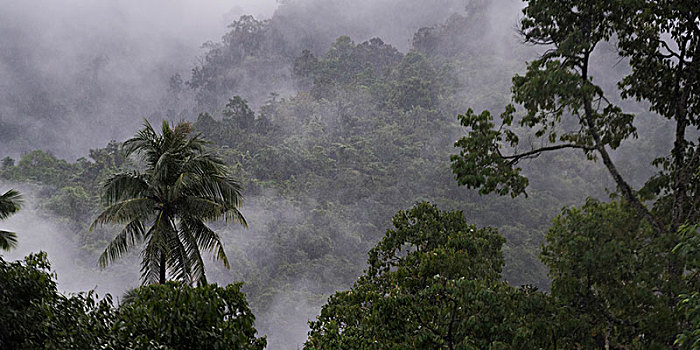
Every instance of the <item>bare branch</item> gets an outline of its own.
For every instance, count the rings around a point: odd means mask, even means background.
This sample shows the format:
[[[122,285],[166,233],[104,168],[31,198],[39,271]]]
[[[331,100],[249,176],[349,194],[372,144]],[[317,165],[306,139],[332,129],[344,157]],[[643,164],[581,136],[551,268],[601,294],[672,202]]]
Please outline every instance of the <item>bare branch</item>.
[[[562,144],[544,147],[543,147],[526,152],[509,156],[500,156],[504,159],[511,160],[512,165],[522,159],[529,159],[537,157],[544,152],[564,149],[571,148],[577,149],[581,149],[585,151],[592,151],[596,148],[575,144]]]

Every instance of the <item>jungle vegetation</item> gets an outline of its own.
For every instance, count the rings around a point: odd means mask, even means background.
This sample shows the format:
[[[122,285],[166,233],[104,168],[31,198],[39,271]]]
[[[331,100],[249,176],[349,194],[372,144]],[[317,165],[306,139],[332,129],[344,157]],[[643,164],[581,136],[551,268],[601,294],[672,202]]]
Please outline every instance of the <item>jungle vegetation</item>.
[[[142,250],[142,286],[126,294],[118,305],[91,292],[66,296],[58,292],[45,255],[37,254],[17,262],[0,261],[3,289],[1,323],[15,325],[0,332],[0,345],[30,348],[177,348],[178,344],[202,344],[214,348],[295,348],[284,339],[301,339],[306,349],[568,349],[572,348],[691,349],[700,348],[700,198],[700,9],[694,1],[574,1],[526,0],[518,28],[523,44],[509,41],[495,45],[489,32],[488,1],[476,1],[438,25],[417,29],[407,53],[377,38],[357,43],[347,35],[321,46],[321,34],[290,38],[306,22],[281,15],[263,21],[247,15],[232,23],[220,42],[205,44],[206,53],[187,78],[174,74],[163,107],[146,119],[163,121],[160,135],[150,124],[125,143],[114,141],[71,163],[40,149],[1,163],[1,179],[41,185],[40,206],[70,224],[81,247],[80,263],[116,268],[114,260]],[[294,334],[293,319],[310,320],[308,336]],[[211,251],[224,266],[203,264],[201,250]],[[257,337],[252,310],[256,312],[259,333],[278,332],[268,339]],[[215,222],[222,217],[251,227]],[[274,90],[280,85],[294,92]]]

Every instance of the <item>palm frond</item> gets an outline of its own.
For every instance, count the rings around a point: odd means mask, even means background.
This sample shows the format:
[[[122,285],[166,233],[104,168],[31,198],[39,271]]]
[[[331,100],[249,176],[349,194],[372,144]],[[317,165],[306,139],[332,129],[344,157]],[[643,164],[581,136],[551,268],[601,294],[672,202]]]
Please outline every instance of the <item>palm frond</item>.
[[[11,249],[16,247],[17,243],[17,238],[16,233],[2,230],[0,230],[0,249],[3,250],[8,251]]]
[[[204,150],[205,145],[210,142],[203,139],[200,134],[196,134],[189,138],[183,146],[183,148],[191,150],[198,153],[202,153]]]
[[[170,253],[167,258],[168,270],[175,279],[191,282],[192,278],[192,262],[189,254],[188,249],[182,240],[178,231],[171,230],[166,237],[167,241],[168,249]]]
[[[226,166],[219,158],[207,153],[200,153],[192,156],[186,159],[182,166],[184,172],[189,172],[203,176],[225,176],[228,174],[228,170]]]
[[[239,206],[242,200],[241,186],[236,181],[229,178],[213,177],[203,177],[198,179],[198,185],[190,187],[190,193],[196,196],[210,199],[217,202],[225,204],[227,206]]]
[[[102,198],[104,203],[111,204],[122,200],[146,196],[148,192],[149,186],[147,179],[144,175],[137,172],[127,172],[125,173],[118,173],[109,178],[103,185],[103,194]]]
[[[200,197],[188,196],[181,199],[181,212],[188,213],[197,213],[195,215],[200,218],[208,221],[212,220],[216,220],[222,217],[225,213],[227,209],[223,203],[219,203],[210,199]]]
[[[161,251],[153,247],[153,242],[149,242],[146,246],[142,252],[141,275],[142,284],[145,285],[150,284],[154,284],[159,282],[159,277],[160,255]]]
[[[236,207],[240,206],[243,198],[242,193],[242,188],[238,182],[229,177],[227,177],[218,181],[218,186],[223,198],[229,207]]]
[[[226,268],[231,268],[222,244],[219,235],[208,227],[200,220],[190,216],[187,220],[187,225],[191,234],[196,240],[197,246],[201,249],[205,250],[214,254],[214,259],[223,263]]]
[[[181,173],[178,177],[171,189],[171,198],[177,200],[183,196],[185,191],[187,190],[190,177],[188,173]]]
[[[162,253],[168,255],[167,244],[165,243],[164,236],[157,230],[154,224],[147,232],[145,236],[147,237],[147,242],[142,252],[141,274],[142,284],[149,284],[156,283],[159,281],[160,255]]]
[[[243,215],[238,209],[239,208],[228,208],[230,209],[225,212],[224,218],[226,222],[232,221],[241,224],[243,227],[248,228],[248,225],[246,220]]]
[[[20,209],[23,203],[22,197],[20,193],[13,189],[11,189],[6,192],[0,196],[0,220],[3,220],[15,213]]]
[[[165,152],[159,155],[157,160],[150,168],[150,174],[151,178],[153,178],[155,182],[160,183],[168,183],[168,177],[170,174],[171,169],[173,165],[176,161],[170,152]]]
[[[101,269],[105,267],[121,257],[128,251],[129,247],[134,246],[137,242],[142,240],[145,234],[143,224],[141,221],[137,219],[127,224],[123,230],[110,242],[108,246],[103,252],[99,258],[98,263]]]
[[[193,228],[189,220],[182,220],[180,224],[180,238],[186,247],[189,261],[192,267],[190,279],[190,283],[197,282],[202,283],[202,282],[206,283],[205,268],[198,243],[196,238],[193,234]]]
[[[141,197],[143,198],[135,198],[119,201],[109,206],[102,211],[93,222],[89,229],[91,232],[96,226],[110,223],[129,223],[135,220],[139,220],[144,221],[154,210],[157,204],[153,199]]]
[[[140,130],[135,137],[131,138],[124,142],[122,147],[126,155],[128,156],[136,152],[147,151],[153,149],[158,148],[158,136],[151,124],[144,118],[144,129]]]
[[[170,125],[168,121],[167,120],[163,120],[161,124],[161,134],[163,139],[168,140],[172,139],[173,137],[173,131],[170,127]]]

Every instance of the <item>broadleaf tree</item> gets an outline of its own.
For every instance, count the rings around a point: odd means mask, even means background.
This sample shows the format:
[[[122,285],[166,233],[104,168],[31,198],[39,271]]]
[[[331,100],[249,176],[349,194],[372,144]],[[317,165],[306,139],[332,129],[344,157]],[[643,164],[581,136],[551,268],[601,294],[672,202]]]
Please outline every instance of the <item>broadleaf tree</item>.
[[[23,261],[7,262],[0,257],[0,306],[0,324],[0,349],[191,349],[195,348],[218,349],[264,349],[266,342],[265,337],[256,337],[255,318],[241,289],[242,283],[231,284],[224,287],[208,284],[194,287],[178,282],[142,286],[126,293],[119,306],[115,306],[109,293],[100,300],[94,291],[76,294],[64,295],[57,290],[56,275],[51,269],[46,254],[42,252],[25,257]]]
[[[311,329],[304,349],[465,349],[548,348],[561,336],[554,331],[553,322],[554,309],[546,294],[540,293],[531,288],[515,288],[500,280],[500,272],[504,262],[500,247],[505,241],[494,228],[480,228],[468,224],[460,211],[445,212],[424,201],[407,210],[398,212],[392,220],[393,228],[388,230],[384,238],[369,252],[368,269],[349,291],[337,292],[328,299],[316,321],[310,323]]]
[[[255,317],[249,307],[245,295],[241,290],[243,283],[230,284],[222,288],[214,284],[210,284],[193,287],[175,282],[163,284],[144,286],[128,292],[118,310],[118,315],[113,325],[116,348],[143,349],[163,348],[170,349],[192,349],[196,348],[219,349],[240,349],[253,350],[264,349],[266,345],[265,337],[256,337]]]
[[[522,161],[565,149],[579,150],[590,160],[600,159],[615,183],[623,203],[606,205],[589,201],[582,209],[565,209],[563,217],[556,220],[547,238],[541,259],[549,266],[554,299],[591,328],[577,336],[583,346],[672,347],[675,333],[692,324],[692,293],[700,287],[695,259],[684,251],[697,251],[697,241],[698,229],[687,230],[700,220],[700,148],[692,139],[700,130],[700,9],[694,1],[556,1],[528,0],[520,28],[524,41],[547,48],[540,57],[528,63],[526,73],[513,78],[512,101],[500,116],[500,124],[487,110],[478,115],[471,110],[458,117],[469,133],[455,144],[461,152],[452,156],[452,168],[459,184],[487,193],[516,196],[526,193],[528,181],[520,166]],[[648,103],[651,112],[668,121],[673,128],[662,129],[673,142],[668,154],[652,162],[660,170],[636,190],[620,171],[612,152],[638,135],[638,117],[623,110],[620,98],[631,98]],[[605,81],[593,71],[608,71],[621,62],[629,62],[630,70],[618,83],[616,92],[593,82]],[[594,59],[604,45],[617,47],[618,57],[613,60]],[[693,332],[676,333],[680,342],[689,343]],[[684,308],[689,315],[684,324],[678,313]]]
[[[624,202],[603,203],[589,198],[581,208],[564,208],[547,233],[540,260],[547,265],[552,282],[550,292],[560,307],[560,325],[576,344],[584,348],[599,348],[607,346],[611,348],[639,348],[650,349],[671,347],[677,334],[686,327],[680,313],[674,312],[673,294],[667,292],[681,289],[665,272],[667,260],[663,259],[665,242],[669,237],[665,235],[656,235],[652,227],[641,218],[637,212]]]
[[[697,221],[700,216],[697,188],[700,159],[698,144],[688,139],[693,129],[697,132],[700,125],[700,63],[697,58],[700,53],[700,10],[689,1],[668,2],[660,1],[554,1],[535,0],[527,2],[520,28],[525,42],[546,47],[546,51],[538,58],[528,63],[526,74],[513,77],[513,104],[505,107],[499,126],[487,110],[478,115],[471,110],[459,117],[462,125],[468,128],[468,135],[455,144],[462,151],[452,157],[452,168],[460,184],[487,193],[495,192],[515,196],[525,193],[528,182],[518,163],[545,153],[567,149],[579,149],[590,159],[600,158],[610,174],[623,198],[649,222],[658,234],[674,234],[682,224]],[[648,101],[652,111],[674,122],[676,129],[668,134],[675,140],[670,155],[653,162],[662,169],[643,189],[641,196],[621,174],[610,153],[623,143],[638,136],[634,115],[615,104],[614,92],[606,91],[593,81],[593,58],[601,44],[617,43],[620,57],[629,59],[631,70],[618,84],[620,97]],[[652,211],[642,201],[653,196],[659,198]],[[515,105],[524,107],[524,115],[520,116]],[[524,141],[522,129],[532,131]]]

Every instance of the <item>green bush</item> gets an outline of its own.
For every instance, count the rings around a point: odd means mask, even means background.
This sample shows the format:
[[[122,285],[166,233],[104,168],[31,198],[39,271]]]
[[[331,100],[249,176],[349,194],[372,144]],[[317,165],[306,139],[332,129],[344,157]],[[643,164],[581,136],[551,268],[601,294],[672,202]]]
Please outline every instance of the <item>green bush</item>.
[[[66,296],[59,293],[45,253],[27,256],[23,261],[7,262],[0,257],[0,324],[0,349],[192,349],[196,348],[217,349],[263,349],[266,345],[265,337],[255,338],[254,317],[241,290],[242,283],[220,287],[216,285],[205,285],[196,287],[175,283],[145,286],[131,291],[127,294],[122,305],[114,307],[110,295],[100,300],[93,291]]]

